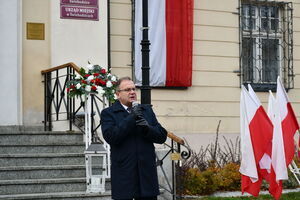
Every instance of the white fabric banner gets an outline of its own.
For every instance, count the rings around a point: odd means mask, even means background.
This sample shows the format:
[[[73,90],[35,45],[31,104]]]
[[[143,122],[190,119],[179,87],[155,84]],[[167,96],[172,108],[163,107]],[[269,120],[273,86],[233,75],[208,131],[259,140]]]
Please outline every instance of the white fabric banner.
[[[150,57],[149,61],[150,69],[150,86],[164,86],[166,79],[166,42],[165,5],[165,0],[149,0],[148,3],[148,26],[150,27],[149,31],[150,49]],[[142,69],[141,71],[142,63],[141,43],[142,37],[142,19],[143,21],[142,12],[142,0],[136,0],[135,7],[135,69],[135,76],[137,85],[142,85]]]

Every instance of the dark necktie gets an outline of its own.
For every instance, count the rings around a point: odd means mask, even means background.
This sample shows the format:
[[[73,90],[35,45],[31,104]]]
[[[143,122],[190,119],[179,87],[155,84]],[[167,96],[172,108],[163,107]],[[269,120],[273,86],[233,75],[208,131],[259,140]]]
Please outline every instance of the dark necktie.
[[[131,113],[132,111],[132,107],[128,107],[127,109],[128,113]]]

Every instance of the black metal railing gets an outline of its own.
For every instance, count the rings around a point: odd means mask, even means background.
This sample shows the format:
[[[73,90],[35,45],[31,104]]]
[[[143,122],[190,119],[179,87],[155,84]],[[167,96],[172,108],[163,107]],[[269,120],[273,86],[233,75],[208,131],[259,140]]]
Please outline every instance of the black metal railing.
[[[44,113],[44,127],[45,131],[47,130],[51,131],[53,127],[52,121],[69,120],[69,130],[72,130],[72,123],[75,106],[75,100],[68,97],[66,93],[67,82],[72,79],[72,78],[75,73],[75,71],[79,71],[79,68],[75,64],[71,63],[66,64],[42,71],[42,75],[44,76]]]
[[[44,77],[44,127],[45,131],[53,131],[53,122],[58,121],[68,121],[69,131],[73,131],[73,125],[79,128],[85,134],[85,105],[86,101],[85,97],[71,98],[67,95],[66,90],[68,81],[73,79],[76,74],[74,73],[79,73],[79,68],[73,63],[67,63],[41,72]],[[182,198],[182,187],[180,184],[181,181],[175,181],[180,179],[182,159],[188,159],[191,153],[190,149],[185,144],[184,140],[169,132],[168,136],[170,144],[165,143],[165,146],[169,148],[166,154],[161,158],[157,158],[157,167],[161,169],[167,183],[166,186],[160,185],[163,189],[171,194],[173,200]],[[100,127],[100,114],[102,109],[108,106],[108,103],[96,95],[90,95],[91,107],[91,124],[92,140],[96,140],[102,142],[98,136],[98,130]],[[165,172],[164,161],[171,156],[172,168],[172,182],[169,181]]]
[[[85,103],[86,99],[82,96],[77,98],[71,98],[67,95],[66,90],[67,86],[67,82],[71,80],[75,77],[75,72],[79,73],[79,67],[72,63],[67,63],[47,70],[43,70],[42,74],[44,78],[44,130],[52,131],[53,127],[53,121],[68,121],[69,131],[73,131],[73,125],[77,126],[84,134],[84,115]],[[98,105],[102,104],[104,108],[107,104],[102,99],[95,95],[90,95],[92,107],[92,117],[91,121],[92,129],[92,138],[96,139],[96,133],[100,126],[95,124],[101,124],[96,122],[97,116],[100,121],[100,115],[101,109]]]
[[[182,181],[180,180],[182,177],[182,173],[181,164],[182,160],[185,160],[189,158],[191,154],[191,151],[189,147],[184,144],[186,143],[182,139],[170,132],[168,132],[168,138],[170,138],[170,144],[165,143],[165,144],[169,149],[162,158],[157,157],[157,167],[161,169],[163,175],[166,182],[166,186],[162,185],[159,186],[164,189],[167,192],[171,194],[173,200],[178,199],[182,199],[183,189]],[[168,179],[163,163],[169,157],[167,156],[171,157],[172,175],[171,184]],[[186,148],[183,151],[182,148]]]

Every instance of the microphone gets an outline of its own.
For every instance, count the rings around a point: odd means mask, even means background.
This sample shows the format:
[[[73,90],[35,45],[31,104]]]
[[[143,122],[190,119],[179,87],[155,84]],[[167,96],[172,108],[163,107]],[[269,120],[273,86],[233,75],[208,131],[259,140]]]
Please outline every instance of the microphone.
[[[141,118],[142,118],[142,112],[139,106],[140,105],[137,101],[133,101],[132,104],[132,111],[136,117],[136,121],[137,120]]]
[[[132,104],[132,108],[134,108],[138,106],[140,104],[136,101],[133,101]]]

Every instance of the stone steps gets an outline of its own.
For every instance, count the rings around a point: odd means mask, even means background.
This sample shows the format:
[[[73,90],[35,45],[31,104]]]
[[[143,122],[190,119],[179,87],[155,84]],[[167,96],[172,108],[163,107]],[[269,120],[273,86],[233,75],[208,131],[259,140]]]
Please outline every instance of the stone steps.
[[[0,195],[0,200],[111,200],[111,195],[110,191],[108,191],[102,194],[100,193],[96,193],[76,192],[64,192],[46,193],[26,194],[17,195]]]
[[[110,181],[106,181],[106,188],[107,192],[103,194],[98,193],[94,194],[90,194],[86,193],[86,182],[85,159],[84,153],[85,147],[83,140],[83,134],[76,132],[59,132],[39,131],[35,130],[31,131],[15,128],[12,130],[0,127],[0,200],[19,199],[23,199],[64,200],[77,200],[81,199],[86,200],[107,199],[111,199],[110,192]],[[98,170],[101,170],[100,165]]]
[[[28,153],[71,153],[84,152],[85,148],[83,142],[79,142],[81,143],[65,144],[26,144],[28,145],[6,144],[0,145],[0,154],[9,154],[13,153],[17,154]]]
[[[83,139],[83,134],[78,132],[53,132],[47,131],[43,132],[31,131],[28,131],[24,132],[16,132],[0,133],[0,145],[20,145],[18,144],[25,145],[33,145],[31,144],[40,145],[48,145],[75,144],[82,143]]]
[[[9,194],[26,194],[39,193],[45,193],[62,192],[69,191],[67,192],[85,191],[85,185],[86,179],[84,178],[55,178],[57,179],[51,178],[53,179],[33,179],[11,180],[1,180],[0,183],[0,194],[6,195]]]
[[[40,179],[44,177],[53,178],[66,178],[70,177],[74,178],[85,177],[86,173],[85,169],[85,165],[44,165],[40,166],[18,166],[0,167],[0,180],[5,180],[26,179]]]
[[[8,180],[0,180],[0,194],[4,195],[15,194],[26,194],[43,193],[64,192],[68,192],[85,191],[86,189],[86,179],[85,177],[81,177],[79,178],[62,178],[40,179],[30,179]],[[105,188],[110,189],[109,182],[108,181]]]
[[[44,153],[40,154],[39,153],[35,154],[0,154],[0,166],[25,166],[52,165],[74,165],[83,164],[85,163],[84,159],[84,154],[82,153],[56,153],[58,154],[52,153]]]

